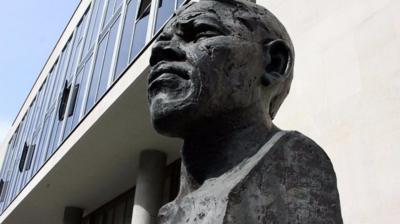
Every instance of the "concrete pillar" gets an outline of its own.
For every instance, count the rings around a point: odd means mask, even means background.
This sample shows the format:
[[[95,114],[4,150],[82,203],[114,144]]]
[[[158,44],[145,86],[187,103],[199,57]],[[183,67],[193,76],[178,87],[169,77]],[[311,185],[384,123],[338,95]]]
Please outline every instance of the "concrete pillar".
[[[63,224],[81,224],[82,222],[83,209],[75,207],[66,207],[64,211],[64,213]]]
[[[154,150],[146,150],[141,153],[140,157],[138,175],[136,184],[135,195],[132,219],[132,224],[156,224],[158,211],[161,206],[163,195],[164,178],[165,174],[166,157],[165,153]]]

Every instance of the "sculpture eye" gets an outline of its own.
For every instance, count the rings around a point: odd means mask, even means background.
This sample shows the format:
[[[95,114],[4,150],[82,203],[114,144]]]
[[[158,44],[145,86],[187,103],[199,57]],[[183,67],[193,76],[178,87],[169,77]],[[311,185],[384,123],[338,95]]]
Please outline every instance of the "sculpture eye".
[[[222,35],[223,33],[214,25],[206,23],[201,23],[193,21],[186,23],[181,23],[178,30],[181,31],[177,34],[180,36],[186,41],[189,42],[196,42],[202,39]]]
[[[194,29],[193,36],[193,41],[196,42],[202,39],[222,35],[222,32],[218,30],[218,28],[214,26],[209,24],[202,23],[194,26],[193,31]]]

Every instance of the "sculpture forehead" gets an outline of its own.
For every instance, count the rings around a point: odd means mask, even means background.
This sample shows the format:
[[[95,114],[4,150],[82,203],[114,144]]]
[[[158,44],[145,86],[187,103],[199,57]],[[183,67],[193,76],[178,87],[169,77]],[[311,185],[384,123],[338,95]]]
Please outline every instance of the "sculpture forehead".
[[[175,17],[173,17],[167,25],[165,29],[173,30],[178,28],[178,24],[187,22],[193,20],[203,20],[211,22],[218,25],[232,35],[248,40],[256,41],[263,37],[265,33],[255,32],[254,26],[250,28],[248,25],[253,22],[246,21],[248,16],[253,13],[247,10],[241,6],[235,6],[234,3],[225,3],[217,1],[209,0],[204,0],[199,2],[188,5],[178,11]]]
[[[196,18],[206,18],[211,20],[215,22],[219,22],[222,25],[233,25],[233,21],[232,16],[233,7],[228,4],[224,4],[214,1],[199,1],[201,2],[194,3],[178,11],[176,16],[171,20],[172,24],[178,22],[189,20]]]
[[[210,12],[215,14],[219,13],[218,14],[225,12],[224,11],[230,10],[230,11],[234,8],[229,4],[224,4],[217,1],[200,1],[191,4],[179,10],[177,13],[178,16],[189,12]]]

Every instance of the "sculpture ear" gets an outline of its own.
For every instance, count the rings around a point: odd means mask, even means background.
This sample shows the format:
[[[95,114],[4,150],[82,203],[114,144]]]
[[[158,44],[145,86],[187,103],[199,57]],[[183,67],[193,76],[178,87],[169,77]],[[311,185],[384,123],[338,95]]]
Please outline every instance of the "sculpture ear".
[[[263,85],[268,86],[278,82],[283,81],[288,77],[291,72],[293,68],[293,51],[284,40],[279,39],[268,42],[264,46],[264,50],[265,60],[266,64],[264,73],[261,80]]]

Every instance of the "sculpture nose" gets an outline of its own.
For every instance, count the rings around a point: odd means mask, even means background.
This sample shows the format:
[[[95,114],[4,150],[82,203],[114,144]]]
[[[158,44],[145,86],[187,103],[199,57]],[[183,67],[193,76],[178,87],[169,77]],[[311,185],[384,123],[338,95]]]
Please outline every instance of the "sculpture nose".
[[[173,35],[166,33],[163,32],[158,39],[152,49],[152,54],[150,58],[150,65],[153,66],[160,62],[161,61],[182,61],[186,59],[186,55],[179,45],[178,41],[174,39]]]

